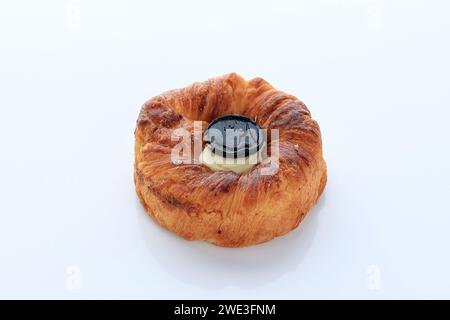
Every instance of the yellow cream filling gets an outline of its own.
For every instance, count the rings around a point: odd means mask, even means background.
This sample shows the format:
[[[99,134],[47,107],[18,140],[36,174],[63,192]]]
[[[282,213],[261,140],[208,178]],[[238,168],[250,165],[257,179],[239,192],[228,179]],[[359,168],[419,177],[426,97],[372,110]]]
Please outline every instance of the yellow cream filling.
[[[247,157],[243,158],[225,158],[221,156],[214,153],[209,145],[206,145],[199,157],[200,163],[204,164],[209,168],[214,171],[232,171],[239,174],[245,172],[249,170],[258,163],[258,153],[255,153]]]

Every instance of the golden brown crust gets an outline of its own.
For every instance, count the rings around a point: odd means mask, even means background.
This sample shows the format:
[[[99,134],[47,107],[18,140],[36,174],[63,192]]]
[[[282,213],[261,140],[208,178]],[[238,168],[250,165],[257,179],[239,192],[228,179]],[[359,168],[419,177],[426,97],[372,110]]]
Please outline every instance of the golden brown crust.
[[[143,105],[138,119],[135,135],[135,166],[134,179],[138,196],[145,209],[159,224],[189,240],[205,240],[220,246],[238,247],[261,243],[284,234],[297,227],[312,206],[316,203],[326,184],[326,166],[322,156],[322,146],[319,126],[312,118],[307,107],[295,97],[277,90],[260,77],[246,82],[240,75],[232,73],[181,89],[169,91],[151,99]],[[203,120],[203,127],[217,117],[226,114],[241,114],[256,120],[263,129],[279,129],[279,170],[273,175],[262,175],[263,170],[275,160],[274,154],[247,173],[239,175],[233,172],[213,171],[200,164],[174,164],[171,160],[171,150],[179,142],[170,140],[173,129],[184,128],[193,133],[195,120]]]

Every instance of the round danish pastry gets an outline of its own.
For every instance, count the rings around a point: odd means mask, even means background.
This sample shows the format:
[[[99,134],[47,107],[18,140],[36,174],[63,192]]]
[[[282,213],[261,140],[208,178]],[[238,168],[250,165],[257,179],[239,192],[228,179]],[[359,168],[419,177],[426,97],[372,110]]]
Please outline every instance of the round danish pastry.
[[[260,77],[247,81],[235,72],[184,88],[166,92],[149,100],[144,104],[138,117],[135,135],[135,154],[134,177],[137,194],[144,208],[152,218],[162,226],[189,240],[204,240],[224,247],[240,247],[261,243],[282,235],[296,228],[321,195],[327,180],[326,166],[322,154],[321,134],[317,122],[313,120],[307,107],[295,97],[277,90]],[[212,138],[210,131],[219,128],[216,132],[227,132]],[[244,140],[238,143],[240,135],[235,130],[244,130]],[[173,157],[186,151],[186,147],[192,147],[180,157]]]

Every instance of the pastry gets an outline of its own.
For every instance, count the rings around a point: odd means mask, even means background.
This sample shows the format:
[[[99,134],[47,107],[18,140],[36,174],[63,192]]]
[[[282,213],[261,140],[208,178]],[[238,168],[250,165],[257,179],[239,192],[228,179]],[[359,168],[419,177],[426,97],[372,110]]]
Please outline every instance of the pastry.
[[[321,134],[317,122],[313,120],[307,107],[295,97],[277,90],[260,77],[247,81],[234,72],[183,88],[169,91],[152,98],[143,105],[138,118],[135,133],[135,153],[134,176],[136,191],[141,203],[150,216],[162,226],[189,240],[204,240],[220,246],[239,247],[261,243],[282,235],[296,228],[321,195],[327,180],[326,166],[322,154]],[[235,134],[241,127],[247,129],[241,140],[234,135],[233,144],[227,144],[225,132],[221,141],[208,138],[208,133],[225,125]],[[186,158],[174,159],[174,154],[179,154],[180,134],[184,137],[184,146],[193,147]],[[267,136],[261,135],[260,130],[267,132]]]

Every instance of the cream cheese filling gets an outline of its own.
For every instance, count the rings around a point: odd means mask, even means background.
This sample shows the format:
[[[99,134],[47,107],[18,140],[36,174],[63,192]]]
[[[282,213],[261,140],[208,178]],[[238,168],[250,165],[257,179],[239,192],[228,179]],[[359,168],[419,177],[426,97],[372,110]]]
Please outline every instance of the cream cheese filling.
[[[239,158],[225,158],[221,156],[214,153],[209,145],[206,145],[199,157],[200,163],[204,164],[209,168],[214,171],[232,171],[239,174],[247,171],[254,167],[258,163],[258,159],[259,153],[255,153],[247,157]]]

